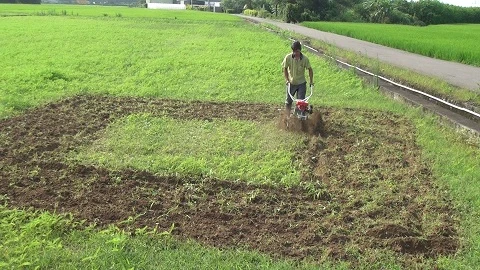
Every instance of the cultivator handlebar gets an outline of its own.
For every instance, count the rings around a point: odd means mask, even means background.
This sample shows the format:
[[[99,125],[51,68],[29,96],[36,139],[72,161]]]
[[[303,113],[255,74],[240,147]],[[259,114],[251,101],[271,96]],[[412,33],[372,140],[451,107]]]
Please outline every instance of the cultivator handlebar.
[[[295,116],[302,120],[306,120],[307,119],[309,114],[313,113],[313,109],[312,107],[308,102],[309,98],[313,95],[313,84],[310,85],[310,94],[303,99],[297,99],[291,94],[290,87],[291,87],[290,83],[287,83],[286,93],[287,91],[287,93],[290,97],[295,105],[295,107],[293,113]]]
[[[293,97],[290,91],[291,84],[289,83],[287,83],[287,87],[286,90],[291,99],[296,103],[298,101],[302,101],[308,104],[309,97],[310,98],[313,94],[313,84],[310,84],[310,94],[308,96],[303,99],[297,99]]]

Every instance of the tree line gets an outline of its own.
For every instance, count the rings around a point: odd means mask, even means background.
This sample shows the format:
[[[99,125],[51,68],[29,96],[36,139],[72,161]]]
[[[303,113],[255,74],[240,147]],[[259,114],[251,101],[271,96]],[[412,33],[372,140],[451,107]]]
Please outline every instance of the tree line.
[[[0,0],[0,3],[17,4],[15,3],[22,4],[41,4],[41,0]]]
[[[357,22],[385,23],[415,25],[445,24],[452,23],[480,23],[480,8],[470,7],[461,7],[442,3],[437,0],[420,0],[416,1],[402,0],[291,0],[222,0],[222,5],[227,12],[238,13],[246,12],[248,14],[261,17],[272,17],[281,19],[287,22],[316,21],[334,21]]]

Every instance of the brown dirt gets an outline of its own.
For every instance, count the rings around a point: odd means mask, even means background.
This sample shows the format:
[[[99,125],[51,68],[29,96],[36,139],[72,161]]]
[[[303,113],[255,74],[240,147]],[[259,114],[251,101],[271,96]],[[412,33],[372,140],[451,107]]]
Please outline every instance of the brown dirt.
[[[421,158],[421,151],[415,143],[414,128],[408,120],[388,113],[358,110],[322,109],[312,116],[306,128],[305,150],[297,155],[306,168],[301,186],[291,188],[249,184],[202,177],[181,178],[156,176],[148,172],[128,169],[115,171],[100,167],[74,164],[65,160],[65,154],[98,138],[104,128],[118,118],[138,111],[185,119],[234,118],[262,122],[277,118],[281,127],[283,121],[276,108],[265,104],[222,103],[93,96],[77,96],[28,111],[24,114],[0,121],[0,193],[10,207],[31,208],[73,214],[74,218],[104,226],[112,223],[127,229],[146,226],[156,227],[161,231],[169,230],[174,223],[173,234],[181,238],[191,238],[205,244],[220,247],[241,247],[259,251],[278,257],[319,261],[327,258],[347,261],[355,265],[362,255],[367,255],[376,249],[385,249],[396,253],[399,262],[408,267],[423,259],[456,253],[459,245],[457,232],[458,222],[448,197],[434,185],[434,179],[427,164]],[[123,222],[130,217],[134,217],[132,222]]]
[[[321,112],[314,112],[305,120],[300,120],[299,118],[289,115],[285,113],[280,113],[278,124],[278,128],[292,132],[303,133],[316,136],[322,136],[322,137],[326,136],[326,132]]]

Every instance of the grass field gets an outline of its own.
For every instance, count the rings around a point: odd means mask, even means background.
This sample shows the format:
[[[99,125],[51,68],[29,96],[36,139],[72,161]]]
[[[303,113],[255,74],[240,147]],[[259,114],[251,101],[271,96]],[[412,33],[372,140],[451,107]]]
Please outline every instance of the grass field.
[[[289,47],[288,41],[233,16],[191,11],[168,11],[108,7],[0,5],[2,30],[0,70],[0,268],[29,268],[250,269],[405,269],[476,269],[480,264],[479,194],[480,154],[478,146],[446,127],[440,126],[436,118],[388,99],[347,71],[340,70],[327,61],[308,54],[315,72],[315,93],[311,100],[326,125],[322,133],[308,134],[279,129],[285,89],[280,64]],[[10,16],[27,13],[33,16]]]

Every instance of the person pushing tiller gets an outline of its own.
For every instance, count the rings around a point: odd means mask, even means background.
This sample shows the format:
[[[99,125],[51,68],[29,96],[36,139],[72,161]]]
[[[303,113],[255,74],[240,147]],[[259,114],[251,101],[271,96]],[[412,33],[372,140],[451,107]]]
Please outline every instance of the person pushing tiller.
[[[310,64],[308,57],[301,53],[302,46],[299,41],[294,41],[291,46],[292,52],[286,55],[282,63],[283,72],[287,84],[285,106],[287,116],[290,116],[292,109],[292,103],[296,102],[294,107],[293,114],[302,120],[306,120],[312,112],[312,106],[308,104],[308,100],[311,96],[313,92],[313,70]],[[310,95],[306,97],[306,82],[305,71],[308,70],[310,82]],[[296,99],[294,97],[296,93]]]

